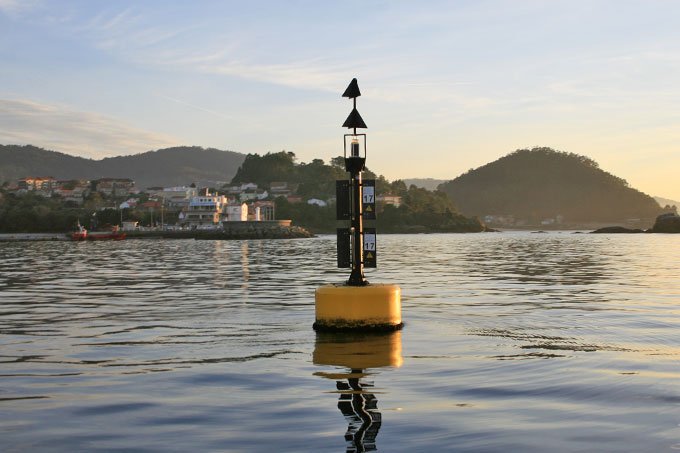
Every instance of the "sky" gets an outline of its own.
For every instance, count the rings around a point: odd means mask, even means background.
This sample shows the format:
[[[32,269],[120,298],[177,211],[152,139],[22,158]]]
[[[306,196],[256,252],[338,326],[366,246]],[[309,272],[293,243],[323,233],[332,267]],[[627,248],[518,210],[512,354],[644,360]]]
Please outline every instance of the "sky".
[[[60,152],[92,158],[132,154],[179,145],[194,145],[248,153],[293,151],[302,163],[343,154],[343,122],[351,110],[351,101],[340,96],[355,76],[362,93],[356,104],[367,125],[367,167],[389,179],[424,177],[450,179],[521,148],[540,146],[585,155],[647,194],[680,200],[680,6],[678,1],[575,0],[451,1],[194,1],[0,0],[0,144],[31,144]]]

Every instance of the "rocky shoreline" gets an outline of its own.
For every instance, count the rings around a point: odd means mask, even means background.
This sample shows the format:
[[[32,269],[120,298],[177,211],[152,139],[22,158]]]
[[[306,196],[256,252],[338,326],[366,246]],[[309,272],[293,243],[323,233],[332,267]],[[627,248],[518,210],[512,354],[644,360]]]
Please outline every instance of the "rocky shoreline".
[[[648,230],[636,229],[631,229],[619,226],[612,226],[599,229],[591,232],[595,234],[609,233],[610,234],[620,234],[657,233],[680,233],[680,216],[673,214],[664,214],[657,217],[654,226]]]

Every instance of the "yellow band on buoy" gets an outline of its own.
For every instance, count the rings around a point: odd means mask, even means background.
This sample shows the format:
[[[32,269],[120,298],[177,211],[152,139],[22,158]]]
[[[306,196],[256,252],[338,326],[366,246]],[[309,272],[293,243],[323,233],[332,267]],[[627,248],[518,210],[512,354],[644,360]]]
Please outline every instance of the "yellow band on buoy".
[[[314,325],[314,329],[381,329],[394,330],[402,327],[401,314],[401,291],[398,286],[390,284],[371,284],[364,286],[350,286],[344,285],[326,285],[319,288],[315,291],[316,309],[316,321]]]

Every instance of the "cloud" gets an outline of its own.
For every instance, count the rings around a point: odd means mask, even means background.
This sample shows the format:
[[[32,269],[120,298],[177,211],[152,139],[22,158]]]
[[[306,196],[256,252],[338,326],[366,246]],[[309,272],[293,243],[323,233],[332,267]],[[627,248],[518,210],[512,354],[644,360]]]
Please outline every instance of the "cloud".
[[[255,64],[239,61],[232,61],[213,65],[205,65],[199,66],[199,70],[249,79],[297,88],[334,92],[338,90],[338,86],[346,84],[349,71],[343,68],[333,67],[329,65],[303,61],[280,64]]]
[[[166,95],[160,94],[155,94],[157,97],[168,100],[181,105],[190,107],[197,110],[210,114],[221,119],[228,120],[233,120],[235,117],[232,115],[227,115],[223,113],[213,110],[175,98]]]
[[[47,105],[19,99],[0,99],[0,142],[8,144],[29,144],[72,154],[93,158],[132,154],[182,144],[174,138],[135,128],[114,117],[91,112],[77,111],[64,106]]]
[[[0,11],[11,17],[16,18],[21,16],[26,13],[30,12],[42,6],[42,2],[39,0],[0,0]]]
[[[393,65],[386,68],[384,62],[374,57],[361,60],[353,58],[348,63],[340,63],[329,57],[311,57],[287,58],[285,54],[267,52],[266,38],[262,33],[255,31],[247,24],[236,25],[229,31],[218,30],[208,33],[214,25],[212,21],[201,18],[194,22],[180,21],[169,26],[158,19],[154,11],[140,6],[124,8],[113,6],[93,14],[76,16],[69,24],[63,24],[64,31],[78,37],[98,49],[116,55],[135,64],[209,74],[216,74],[306,90],[335,92],[351,80],[349,76],[359,71],[366,77],[372,74],[378,75],[387,70],[392,74],[399,68]],[[253,53],[252,48],[260,46],[265,51]],[[15,0],[0,0],[0,2],[11,2]],[[381,70],[374,68],[382,63]]]
[[[108,32],[119,31],[123,28],[128,28],[142,17],[138,15],[132,15],[133,8],[128,8],[119,12],[102,11],[88,22],[88,23],[78,29],[85,31],[101,31]]]

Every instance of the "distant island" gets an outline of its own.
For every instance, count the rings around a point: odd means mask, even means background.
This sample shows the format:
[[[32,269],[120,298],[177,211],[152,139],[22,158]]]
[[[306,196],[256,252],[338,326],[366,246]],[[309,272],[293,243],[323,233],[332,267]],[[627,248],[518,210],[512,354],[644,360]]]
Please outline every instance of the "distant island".
[[[568,228],[575,225],[604,224],[624,224],[638,228],[648,227],[653,224],[657,216],[669,210],[675,213],[675,207],[669,206],[666,211],[650,196],[630,187],[626,181],[599,168],[598,164],[587,156],[557,151],[550,148],[541,147],[530,149],[520,149],[484,166],[469,171],[453,180],[440,185],[439,189],[448,194],[465,215],[478,217],[489,224],[501,227],[520,227],[530,225],[557,228]]]
[[[658,204],[666,209],[672,209],[672,206],[680,206],[680,202],[670,199],[662,197],[656,196],[652,197],[657,201]]]
[[[437,190],[439,185],[443,183],[447,182],[447,180],[431,178],[404,178],[403,181],[407,187],[414,185],[417,187],[426,189],[432,191]]]

